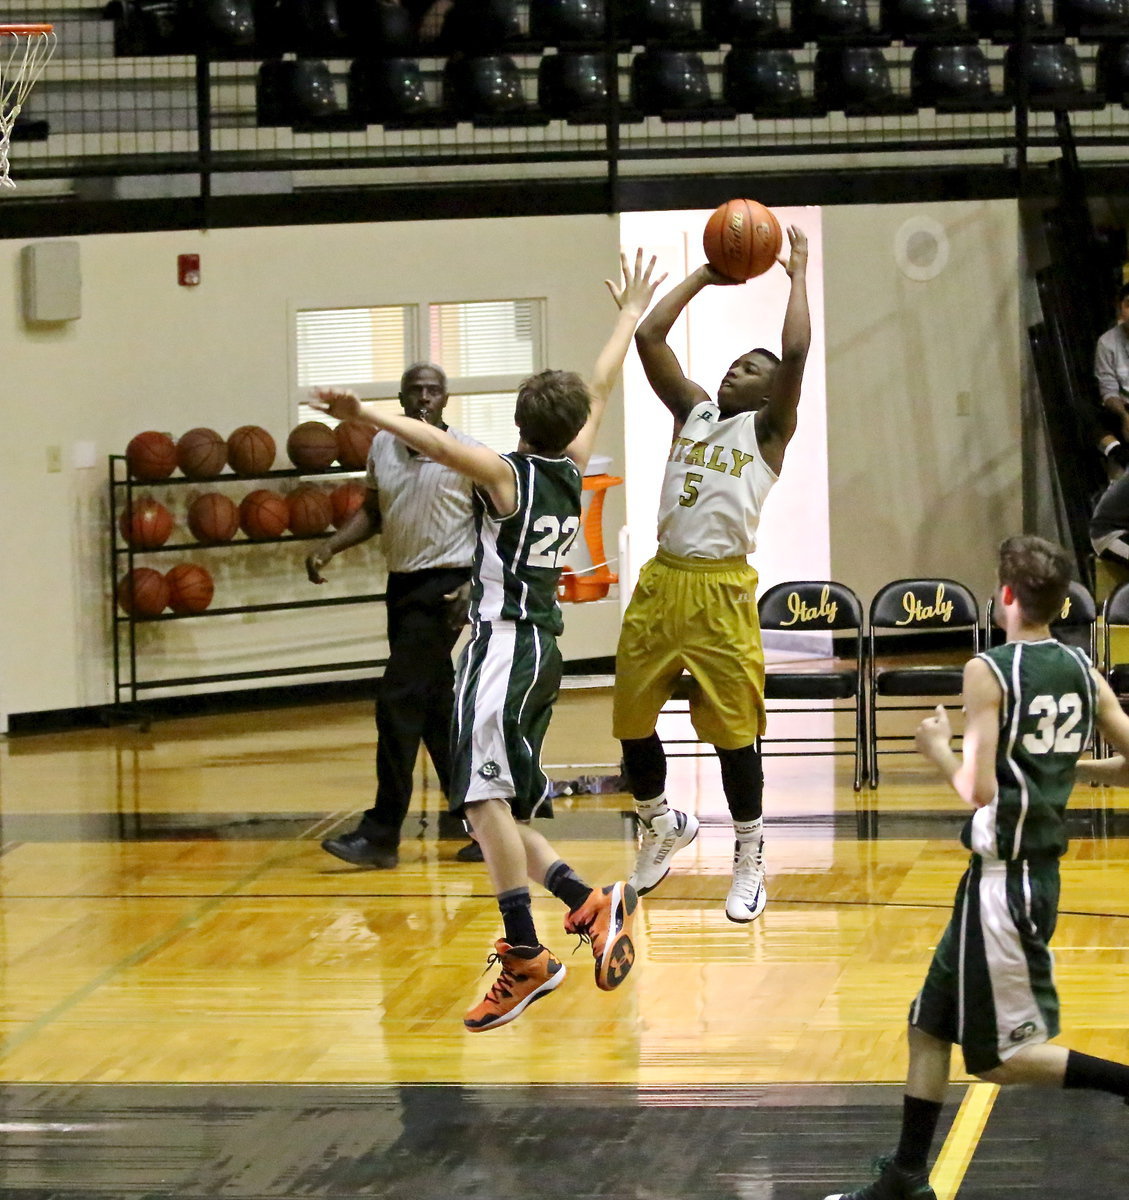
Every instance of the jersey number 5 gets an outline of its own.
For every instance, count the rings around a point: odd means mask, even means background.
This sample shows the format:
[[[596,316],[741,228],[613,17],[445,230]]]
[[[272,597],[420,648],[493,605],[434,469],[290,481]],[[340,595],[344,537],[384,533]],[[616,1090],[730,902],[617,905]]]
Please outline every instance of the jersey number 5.
[[[693,472],[687,472],[684,478],[683,492],[679,498],[679,504],[685,507],[693,506],[698,498],[698,485],[704,478],[701,473]]]
[[[580,523],[578,518],[574,516],[561,520],[550,514],[536,520],[533,525],[533,533],[540,535],[532,544],[527,559],[529,566],[558,570],[563,566],[563,562],[578,532]]]
[[[1027,713],[1039,719],[1034,731],[1023,735],[1021,744],[1030,754],[1065,753],[1078,753],[1081,749],[1081,733],[1074,730],[1082,716],[1082,702],[1078,693],[1068,693],[1061,696],[1039,695],[1032,700]]]

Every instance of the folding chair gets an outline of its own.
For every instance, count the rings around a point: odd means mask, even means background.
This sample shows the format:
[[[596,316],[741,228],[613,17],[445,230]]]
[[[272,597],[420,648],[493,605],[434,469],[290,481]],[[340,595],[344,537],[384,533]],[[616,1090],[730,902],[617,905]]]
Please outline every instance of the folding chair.
[[[802,707],[769,706],[769,714],[854,713],[854,736],[790,737],[764,737],[762,746],[829,745],[828,749],[766,749],[765,756],[827,756],[851,752],[843,747],[853,743],[855,792],[861,790],[866,753],[863,689],[865,653],[862,602],[850,588],[832,581],[792,581],[771,586],[761,597],[758,604],[761,629],[793,634],[837,633],[846,653],[836,656],[837,664],[830,669],[800,671],[785,668],[768,670],[765,682],[765,701],[802,701]]]
[[[879,590],[870,604],[867,661],[868,690],[867,717],[869,736],[869,784],[874,788],[879,780],[878,754],[911,753],[910,748],[879,750],[879,741],[913,741],[913,734],[878,735],[879,716],[891,712],[927,711],[932,705],[878,705],[878,698],[958,697],[962,691],[963,663],[938,662],[901,667],[878,665],[877,640],[880,633],[891,643],[912,634],[941,643],[948,649],[949,635],[960,632],[966,636],[971,655],[980,649],[980,608],[971,591],[961,583],[940,577],[895,580]]]
[[[1101,670],[1108,684],[1124,707],[1129,701],[1129,582],[1124,582],[1115,587],[1103,604],[1103,619]],[[1107,752],[1105,745],[1098,738],[1094,754],[1099,755]],[[1115,635],[1120,635],[1117,639],[1118,645],[1114,641]]]

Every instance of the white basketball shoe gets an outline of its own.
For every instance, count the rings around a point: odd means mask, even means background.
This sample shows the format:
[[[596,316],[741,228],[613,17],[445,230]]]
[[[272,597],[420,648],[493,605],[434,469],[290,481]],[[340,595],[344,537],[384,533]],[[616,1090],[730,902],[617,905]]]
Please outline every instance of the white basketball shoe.
[[[633,871],[628,882],[640,896],[653,891],[669,873],[671,860],[675,853],[693,842],[699,831],[699,819],[692,814],[671,809],[666,813],[655,817],[649,825],[642,823],[642,837]]]
[[[727,918],[733,923],[747,923],[757,918],[763,911],[767,902],[763,853],[763,840],[743,847],[738,842],[735,850],[733,880],[727,897],[725,910]]]

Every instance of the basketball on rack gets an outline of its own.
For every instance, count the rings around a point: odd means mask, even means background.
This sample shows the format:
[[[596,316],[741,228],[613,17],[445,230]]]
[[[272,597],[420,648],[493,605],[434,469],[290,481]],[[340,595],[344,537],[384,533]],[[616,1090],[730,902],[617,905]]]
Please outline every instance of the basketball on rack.
[[[271,434],[260,426],[246,425],[236,429],[227,439],[228,462],[235,473],[242,476],[255,476],[263,474],[272,468],[276,454],[276,444]]]
[[[366,468],[369,450],[377,429],[366,422],[355,420],[346,420],[338,424],[334,431],[337,447],[337,459],[341,466],[353,470],[360,470]]]
[[[703,234],[703,245],[707,259],[713,268],[730,279],[742,282],[762,274],[771,268],[781,251],[784,238],[779,222],[771,210],[752,199],[733,199],[718,207],[708,220]]]
[[[179,438],[176,444],[177,463],[183,474],[190,479],[207,479],[216,477],[221,473],[227,462],[228,453],[226,441],[216,430],[199,426],[188,431]]]
[[[239,509],[230,498],[220,492],[206,492],[194,499],[188,508],[187,517],[189,529],[197,540],[206,544],[217,544],[231,541],[240,526]]]
[[[254,539],[262,539],[279,537],[286,532],[289,520],[289,509],[286,498],[280,493],[267,489],[258,489],[245,496],[239,507],[241,528],[248,537]]]
[[[316,419],[299,424],[291,431],[287,440],[287,453],[294,466],[303,471],[322,471],[332,465],[338,455],[338,444],[333,430],[325,423]]]
[[[139,567],[129,572],[120,579],[117,588],[117,601],[125,613],[141,618],[158,616],[165,608],[169,600],[169,586],[161,572],[149,567]]]
[[[175,566],[166,573],[165,578],[169,594],[168,605],[177,614],[201,613],[208,608],[214,595],[214,584],[211,574],[203,567],[193,563],[183,563]]]
[[[324,532],[331,522],[333,511],[329,496],[322,490],[309,486],[303,486],[290,493],[287,498],[289,512],[288,527],[296,537],[309,537]]]
[[[129,471],[133,478],[148,482],[156,482],[169,477],[177,467],[176,445],[167,434],[156,431],[144,431],[131,438],[126,450],[126,458]]]
[[[351,480],[333,489],[330,495],[330,499],[332,510],[332,523],[335,529],[340,529],[361,506],[365,498],[366,488],[360,480]]]
[[[125,506],[119,521],[119,529],[125,541],[134,549],[153,550],[163,545],[169,539],[174,523],[171,514],[166,507],[151,497],[140,497]]]

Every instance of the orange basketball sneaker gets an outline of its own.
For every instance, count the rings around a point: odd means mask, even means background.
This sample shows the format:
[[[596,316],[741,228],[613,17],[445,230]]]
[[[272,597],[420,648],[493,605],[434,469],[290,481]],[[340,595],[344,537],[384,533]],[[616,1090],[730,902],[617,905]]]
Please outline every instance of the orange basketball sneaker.
[[[564,924],[566,932],[578,935],[591,945],[595,960],[595,983],[601,990],[613,990],[622,983],[634,964],[635,952],[630,932],[638,902],[637,892],[629,883],[618,881],[602,889],[593,889],[585,903],[566,916]]]
[[[487,967],[499,962],[502,968],[499,977],[480,1003],[468,1010],[464,1018],[464,1026],[471,1032],[485,1031],[504,1025],[517,1018],[532,1003],[560,985],[566,976],[565,966],[546,947],[514,947],[499,939],[495,944],[495,952],[489,957]]]

